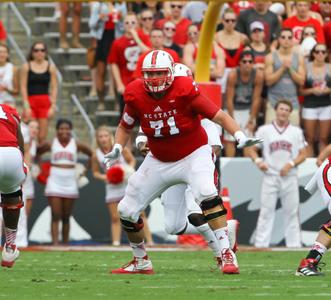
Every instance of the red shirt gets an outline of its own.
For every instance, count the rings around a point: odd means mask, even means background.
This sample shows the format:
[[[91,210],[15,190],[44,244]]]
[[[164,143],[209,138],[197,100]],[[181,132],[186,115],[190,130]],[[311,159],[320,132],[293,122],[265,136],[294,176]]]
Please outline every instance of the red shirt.
[[[331,49],[331,22],[329,22],[324,25],[324,30],[326,45],[328,48],[330,52]]]
[[[150,50],[152,51],[148,51],[140,55],[137,63],[135,72],[134,72],[133,76],[136,80],[136,78],[141,78],[142,76],[142,72],[141,72],[143,61],[147,54],[154,50]],[[161,49],[169,53],[172,57],[175,63],[179,63],[180,61],[178,54],[174,50],[167,48],[165,48]]]
[[[207,144],[208,140],[207,134],[202,127],[200,121],[200,116],[211,119],[215,116],[219,109],[215,104],[206,98],[200,95],[200,90],[194,81],[188,77],[176,77],[163,98],[159,99],[155,99],[145,90],[143,81],[139,78],[128,85],[124,94],[124,99],[126,104],[121,123],[121,125],[128,129],[132,129],[138,120],[142,129],[148,139],[148,144],[152,153],[158,160],[166,162],[177,161],[187,156],[203,145]]]
[[[322,26],[319,21],[313,18],[309,18],[308,21],[300,21],[296,15],[285,20],[283,24],[283,28],[291,28],[293,32],[294,39],[299,43],[301,39],[303,28],[309,25],[314,27],[316,32],[316,39],[318,43],[325,43],[325,40]]]
[[[243,1],[239,1],[234,3],[229,3],[230,8],[232,8],[237,16],[239,15],[241,11],[249,9],[254,7],[254,3],[253,2]]]
[[[0,40],[3,41],[1,40],[6,40],[7,35],[6,32],[6,31],[1,20],[0,21]]]
[[[133,74],[135,70],[138,59],[142,51],[133,38],[129,38],[124,35],[116,40],[112,44],[110,52],[108,56],[108,63],[112,64],[117,64],[119,68],[122,81],[125,86],[134,79]],[[146,46],[150,46],[150,41],[143,36],[138,33],[139,37]]]
[[[18,147],[18,143],[17,134],[20,118],[16,110],[12,107],[8,105],[2,104],[0,104],[0,147]]]
[[[178,45],[183,46],[187,43],[188,37],[188,33],[187,35],[188,28],[192,23],[189,19],[185,18],[182,18],[176,25],[176,29],[175,34],[173,38],[173,42]],[[163,18],[165,19],[160,19],[160,20],[156,22],[156,26],[155,27],[162,29],[165,23],[171,19],[169,18]]]

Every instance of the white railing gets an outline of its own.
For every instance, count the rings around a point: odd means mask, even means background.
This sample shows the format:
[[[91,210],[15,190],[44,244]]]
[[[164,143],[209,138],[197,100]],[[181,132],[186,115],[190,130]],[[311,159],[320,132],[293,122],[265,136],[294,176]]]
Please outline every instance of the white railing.
[[[95,128],[91,120],[83,107],[80,102],[76,94],[71,94],[71,99],[76,106],[78,110],[82,116],[88,127],[89,131],[91,144],[93,145],[95,140]]]

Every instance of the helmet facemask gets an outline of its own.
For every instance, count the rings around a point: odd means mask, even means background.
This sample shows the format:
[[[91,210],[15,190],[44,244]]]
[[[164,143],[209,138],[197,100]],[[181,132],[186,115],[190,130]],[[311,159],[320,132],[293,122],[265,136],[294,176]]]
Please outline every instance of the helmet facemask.
[[[171,85],[174,79],[173,73],[170,68],[155,68],[151,69],[142,69],[144,83],[145,89],[149,92],[157,93],[162,92],[168,89]]]

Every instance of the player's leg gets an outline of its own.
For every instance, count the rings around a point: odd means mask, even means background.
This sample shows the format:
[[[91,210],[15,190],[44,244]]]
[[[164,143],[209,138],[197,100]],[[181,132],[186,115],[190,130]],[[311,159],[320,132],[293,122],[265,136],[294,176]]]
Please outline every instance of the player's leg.
[[[48,198],[48,202],[51,210],[51,230],[52,244],[54,245],[58,245],[59,243],[59,238],[58,240],[59,234],[59,225],[60,221],[62,218],[62,211],[63,211],[61,198],[51,196],[53,197],[46,197]]]
[[[320,270],[319,263],[323,256],[331,246],[331,220],[330,220],[322,226],[320,231],[314,244],[305,259],[302,259],[298,268],[295,275],[300,276],[317,276],[324,275]]]
[[[285,240],[286,247],[294,247],[298,248],[301,247],[301,233],[299,215],[299,197],[298,180],[296,176],[289,176],[280,179],[282,180],[280,192],[281,203],[284,213]]]
[[[62,223],[62,241],[64,244],[68,244],[69,242],[70,222],[70,218],[72,214],[73,206],[74,208],[75,199],[66,198],[62,198]]]
[[[22,194],[21,188],[18,191],[11,193],[1,195],[1,204],[3,217],[5,237],[5,243],[4,248],[2,254],[2,260],[1,265],[5,267],[12,267],[15,261],[19,257],[19,252],[16,246],[16,241],[17,229],[20,213],[20,209],[23,207]]]
[[[226,210],[223,205],[221,197],[218,196],[217,190],[214,184],[214,169],[215,167],[212,159],[211,146],[203,146],[191,154],[189,158],[186,161],[186,168],[182,169],[186,178],[187,182],[191,188],[195,199],[199,205],[210,227],[213,231],[220,244],[222,260],[223,273],[228,274],[238,274],[239,272],[238,264],[234,252],[230,249],[226,219]]]
[[[121,242],[121,228],[120,217],[117,209],[118,205],[119,202],[110,202],[106,204],[109,212],[111,225],[112,245],[115,246],[119,246]]]
[[[261,205],[258,219],[257,223],[254,247],[262,248],[269,247],[271,238],[275,215],[275,210],[276,206],[280,182],[279,176],[264,175],[261,191]]]
[[[147,245],[150,246],[154,245],[154,243],[151,232],[149,228],[148,220],[146,215],[145,212],[142,212],[141,215],[140,215],[143,220],[144,224],[144,233]]]
[[[145,237],[143,228],[144,224],[143,220],[140,216],[141,212],[157,197],[168,187],[163,180],[168,167],[168,165],[156,160],[150,153],[139,168],[129,179],[124,198],[120,202],[118,206],[122,227],[126,233],[132,249],[134,257],[132,261],[120,268],[111,271],[114,274],[152,274],[154,273],[151,261],[148,257],[145,247]]]

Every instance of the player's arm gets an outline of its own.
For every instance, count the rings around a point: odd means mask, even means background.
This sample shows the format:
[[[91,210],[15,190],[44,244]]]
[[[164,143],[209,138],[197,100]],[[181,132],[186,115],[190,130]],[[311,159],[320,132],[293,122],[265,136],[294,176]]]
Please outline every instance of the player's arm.
[[[329,144],[319,155],[316,162],[319,167],[327,157],[331,156],[331,144]]]
[[[239,126],[233,118],[226,113],[220,109],[211,101],[207,98],[200,94],[198,94],[191,103],[191,108],[197,113],[201,115],[206,118],[207,118],[220,125],[233,136],[238,143],[237,147],[239,148],[248,147],[258,143],[263,142],[261,140],[253,138],[247,138],[245,134],[241,130]]]
[[[107,180],[106,175],[101,173],[100,170],[100,168],[96,153],[94,151],[91,158],[91,166],[93,177],[99,180],[106,182]]]

